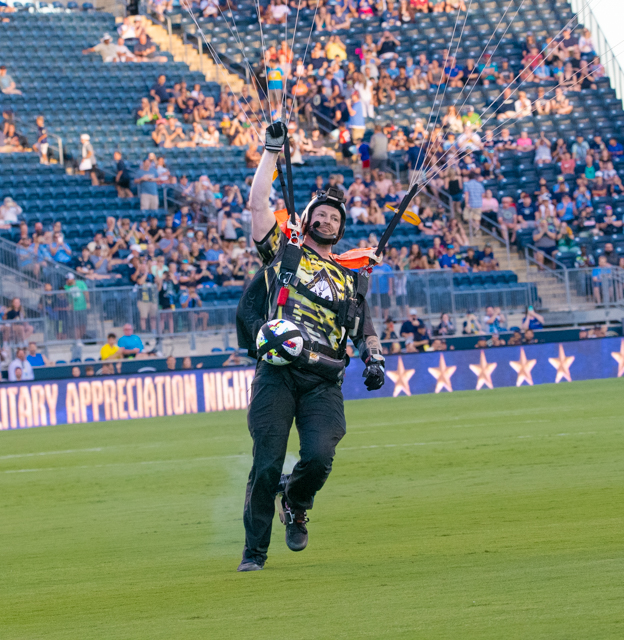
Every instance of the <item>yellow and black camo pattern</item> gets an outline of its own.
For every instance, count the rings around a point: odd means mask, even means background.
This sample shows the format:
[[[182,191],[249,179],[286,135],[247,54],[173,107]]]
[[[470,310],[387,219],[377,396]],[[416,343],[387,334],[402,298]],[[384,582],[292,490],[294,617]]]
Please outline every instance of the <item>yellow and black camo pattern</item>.
[[[289,296],[285,305],[277,308],[276,318],[290,320],[300,328],[305,339],[337,350],[344,335],[344,329],[337,324],[336,313],[311,301],[297,293],[293,287],[289,287]],[[331,261],[323,259],[315,252],[304,246],[301,260],[296,274],[302,284],[322,297],[330,300],[339,301],[355,296],[355,279],[350,272]],[[288,240],[277,224],[264,240],[256,245],[264,262],[270,264],[277,274],[280,269],[281,261],[273,261],[283,243]],[[270,294],[276,296],[277,290]]]

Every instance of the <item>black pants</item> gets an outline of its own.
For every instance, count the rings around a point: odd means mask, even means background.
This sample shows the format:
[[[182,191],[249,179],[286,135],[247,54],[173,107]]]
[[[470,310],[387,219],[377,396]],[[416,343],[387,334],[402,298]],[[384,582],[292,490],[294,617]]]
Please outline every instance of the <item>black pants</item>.
[[[300,459],[295,466],[286,490],[286,500],[292,509],[312,509],[315,495],[323,486],[331,470],[336,446],[345,434],[344,400],[339,386],[314,374],[294,369],[288,365],[282,367],[260,362],[252,386],[252,393],[248,416],[248,425],[253,441],[253,463],[247,486],[244,513],[244,523],[246,535],[244,557],[262,561],[266,560],[275,508],[274,500],[283,467],[290,430],[294,417],[300,440]]]

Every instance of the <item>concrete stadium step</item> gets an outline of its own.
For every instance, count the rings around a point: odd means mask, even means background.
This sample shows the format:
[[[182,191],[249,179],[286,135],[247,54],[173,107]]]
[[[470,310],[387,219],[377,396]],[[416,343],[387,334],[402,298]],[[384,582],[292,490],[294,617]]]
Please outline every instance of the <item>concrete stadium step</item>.
[[[207,81],[219,83],[224,90],[229,88],[236,93],[240,92],[245,83],[239,76],[231,73],[215,63],[212,57],[206,53],[201,54],[189,44],[184,44],[182,38],[176,34],[169,35],[165,28],[152,22],[148,22],[147,32],[151,39],[164,51],[170,52],[176,62],[185,62],[191,71],[200,71],[204,74]]]

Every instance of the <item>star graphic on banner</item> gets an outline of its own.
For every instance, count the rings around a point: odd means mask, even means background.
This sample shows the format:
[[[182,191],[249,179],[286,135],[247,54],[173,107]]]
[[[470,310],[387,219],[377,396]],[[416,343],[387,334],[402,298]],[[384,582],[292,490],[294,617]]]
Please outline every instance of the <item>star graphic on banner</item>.
[[[510,361],[510,366],[516,371],[517,375],[516,387],[521,386],[524,381],[529,385],[533,387],[533,382],[531,372],[536,363],[536,359],[528,360],[525,353],[524,348],[521,348],[520,359],[519,361]]]
[[[611,354],[618,364],[618,371],[617,378],[624,376],[624,340],[622,340],[620,350],[619,352],[612,352]]]
[[[402,359],[399,355],[396,371],[388,371],[387,374],[389,378],[393,381],[395,385],[393,393],[393,397],[398,396],[402,390],[407,396],[411,396],[411,392],[409,384],[409,381],[415,372],[415,369],[405,369]]]
[[[488,363],[484,351],[481,349],[480,356],[480,360],[479,364],[469,365],[470,370],[478,377],[476,389],[479,390],[485,385],[490,389],[494,389],[491,377],[493,372],[497,368],[497,363]]]
[[[549,358],[548,360],[551,365],[557,370],[555,382],[558,383],[564,378],[568,381],[572,381],[570,372],[570,368],[575,359],[574,355],[566,357],[563,346],[560,343],[559,348],[559,358]]]
[[[443,355],[440,355],[439,366],[438,368],[428,368],[428,371],[436,380],[435,394],[446,388],[449,393],[453,391],[451,382],[451,378],[457,368],[456,366],[447,366]]]

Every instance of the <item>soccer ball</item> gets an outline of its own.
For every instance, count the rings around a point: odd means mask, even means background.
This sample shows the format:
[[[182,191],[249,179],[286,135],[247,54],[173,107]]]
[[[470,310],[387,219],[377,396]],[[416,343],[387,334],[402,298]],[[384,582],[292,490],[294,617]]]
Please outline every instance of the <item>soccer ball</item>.
[[[259,331],[256,341],[258,353],[263,360],[273,365],[282,366],[288,364],[294,360],[301,354],[303,347],[303,339],[300,331],[295,324],[287,320],[279,319],[275,319],[264,324]],[[286,339],[280,341],[275,339],[287,333]]]

